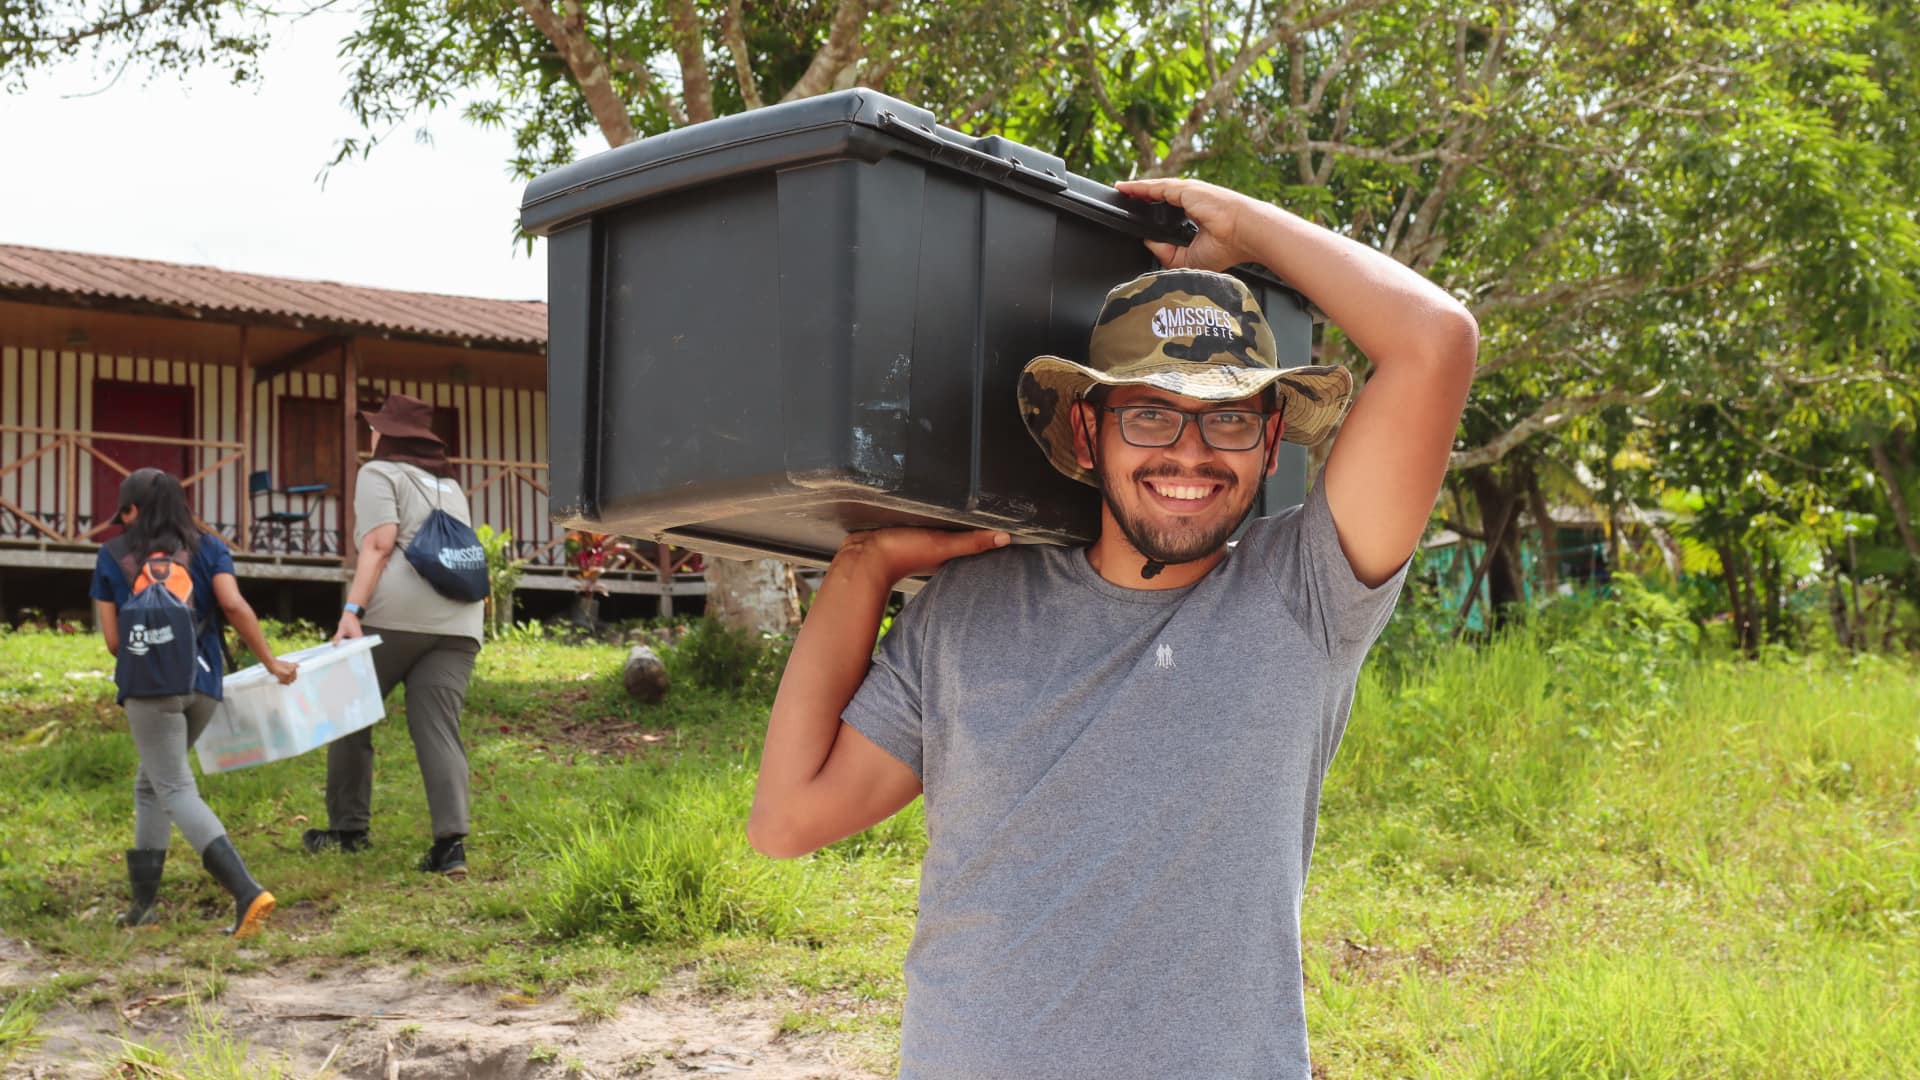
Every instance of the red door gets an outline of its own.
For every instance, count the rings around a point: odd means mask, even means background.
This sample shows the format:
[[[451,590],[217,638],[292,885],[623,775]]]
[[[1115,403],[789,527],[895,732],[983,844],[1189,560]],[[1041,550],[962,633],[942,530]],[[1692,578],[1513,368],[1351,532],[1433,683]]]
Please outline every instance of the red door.
[[[116,433],[186,439],[192,437],[193,411],[192,387],[105,380],[96,380],[93,387],[92,431],[99,433]],[[92,446],[130,472],[147,466],[162,469],[183,480],[189,475],[189,447],[100,438]],[[118,510],[118,492],[124,476],[92,456],[92,523],[111,520]],[[120,532],[117,526],[95,535],[94,539],[103,542]],[[188,493],[190,508],[197,503],[191,488]]]

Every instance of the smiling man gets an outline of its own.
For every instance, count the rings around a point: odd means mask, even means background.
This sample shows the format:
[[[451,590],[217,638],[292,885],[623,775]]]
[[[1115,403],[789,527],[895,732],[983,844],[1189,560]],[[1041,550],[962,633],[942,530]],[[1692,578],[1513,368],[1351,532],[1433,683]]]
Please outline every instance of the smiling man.
[[[1179,204],[1200,229],[1191,247],[1150,246],[1165,267],[1110,292],[1093,331],[1086,363],[1036,357],[1021,378],[1018,406],[1049,464],[1102,492],[1102,532],[1089,548],[1008,547],[1005,533],[890,529],[851,535],[836,557],[795,646],[772,711],[748,836],[763,853],[798,856],[878,822],[924,792],[929,833],[916,934],[907,958],[901,1075],[913,1078],[1310,1077],[1298,927],[1322,781],[1345,728],[1360,663],[1388,617],[1437,491],[1473,370],[1478,331],[1462,306],[1394,260],[1271,206],[1201,182],[1165,180],[1121,184],[1127,195]],[[1341,367],[1278,369],[1272,335],[1246,287],[1217,271],[1242,262],[1262,263],[1319,305],[1373,364],[1372,378],[1342,425],[1353,382]],[[1227,548],[1285,440],[1312,445],[1341,429],[1306,504],[1252,524],[1239,544]],[[870,655],[888,592],[902,577],[939,570]]]

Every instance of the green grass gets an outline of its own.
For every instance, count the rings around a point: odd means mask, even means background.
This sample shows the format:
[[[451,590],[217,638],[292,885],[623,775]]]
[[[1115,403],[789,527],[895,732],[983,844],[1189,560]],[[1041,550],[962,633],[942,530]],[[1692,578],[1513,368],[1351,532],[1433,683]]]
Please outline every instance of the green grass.
[[[1363,672],[1350,729],[1326,783],[1313,876],[1304,914],[1309,1020],[1317,1059],[1329,1077],[1901,1077],[1920,1052],[1920,676],[1911,665],[1872,658],[1774,656],[1755,663],[1696,657],[1693,642],[1652,610],[1648,620],[1539,625],[1491,643]],[[428,841],[425,808],[403,722],[376,726],[375,849],[363,857],[306,857],[298,832],[323,820],[321,754],[205,779],[201,788],[281,907],[268,933],[240,955],[214,932],[228,906],[179,842],[166,871],[164,927],[138,936],[117,930],[134,756],[111,702],[105,653],[92,637],[17,632],[0,641],[0,924],[74,971],[123,973],[90,986],[1,991],[0,1058],[31,1041],[34,1017],[57,1000],[219,988],[229,975],[290,960],[369,960],[536,996],[564,995],[589,1023],[675,976],[714,995],[799,993],[781,1027],[850,1038],[884,1068],[895,1036],[925,833],[920,806],[804,861],[774,862],[751,853],[742,835],[765,710],[763,670],[744,694],[697,686],[737,659],[723,640],[669,661],[680,681],[664,706],[629,703],[616,681],[623,648],[567,645],[527,634],[483,652],[464,729],[473,763],[472,878],[457,887],[411,870]],[[159,953],[176,962],[155,976],[126,975],[128,960]]]
[[[105,1075],[126,1075],[180,1077],[195,1080],[320,1080],[299,1075],[274,1053],[261,1051],[244,1040],[235,1039],[225,1031],[218,1013],[196,997],[188,1001],[188,1028],[176,1046],[165,1050],[123,1038],[110,1060],[102,1063]],[[146,1068],[123,1069],[129,1063]],[[331,1076],[331,1071],[319,1075]]]

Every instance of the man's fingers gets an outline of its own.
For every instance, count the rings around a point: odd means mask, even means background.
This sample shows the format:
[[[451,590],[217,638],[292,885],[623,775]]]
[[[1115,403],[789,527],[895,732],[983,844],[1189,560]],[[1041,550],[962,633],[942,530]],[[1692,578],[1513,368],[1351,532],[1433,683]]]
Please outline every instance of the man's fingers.
[[[1116,184],[1116,189],[1131,197],[1159,201],[1165,201],[1177,206],[1181,204],[1181,190],[1178,184],[1166,179],[1123,180]]]
[[[1179,248],[1175,245],[1152,241],[1143,241],[1146,247],[1163,267],[1173,267]]]
[[[938,557],[944,560],[979,553],[1010,542],[1008,533],[991,530],[970,530],[962,532],[949,533],[942,536],[939,546]]]
[[[972,541],[971,550],[976,552],[989,550],[996,547],[1004,546],[1011,541],[1010,534],[1002,531],[988,530],[976,530],[971,537]]]

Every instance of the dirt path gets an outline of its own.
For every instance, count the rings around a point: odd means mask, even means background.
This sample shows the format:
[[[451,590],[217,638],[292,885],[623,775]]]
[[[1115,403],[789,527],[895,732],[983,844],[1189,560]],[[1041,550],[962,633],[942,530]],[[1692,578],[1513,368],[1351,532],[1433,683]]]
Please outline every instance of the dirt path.
[[[409,976],[396,967],[337,964],[289,966],[229,977],[212,1010],[222,1033],[251,1046],[250,1061],[279,1063],[289,1076],[307,1080],[326,1066],[328,1077],[376,1080],[524,1080],[731,1075],[779,1080],[867,1080],[877,1075],[854,1066],[824,1037],[779,1035],[776,1027],[787,1006],[779,1001],[715,999],[669,984],[648,997],[627,1002],[606,1020],[586,1021],[565,998],[539,1001]],[[41,1080],[124,1075],[110,1070],[123,1054],[122,1039],[173,1054],[192,1026],[185,996],[110,1001],[80,1009],[60,1005],[42,1016],[35,1030],[45,1041],[0,1069],[0,1075]],[[17,988],[43,983],[56,972],[18,942],[0,937],[0,987]]]

